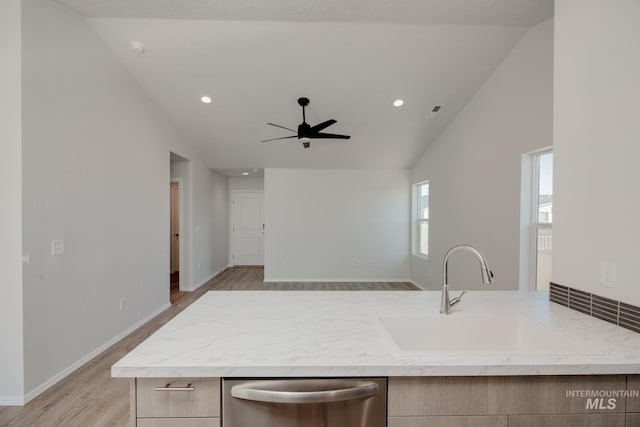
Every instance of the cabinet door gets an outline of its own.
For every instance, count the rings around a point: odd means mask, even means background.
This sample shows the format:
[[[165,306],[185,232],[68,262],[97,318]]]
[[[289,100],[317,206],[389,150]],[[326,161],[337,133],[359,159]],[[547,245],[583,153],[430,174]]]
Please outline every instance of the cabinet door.
[[[507,416],[435,416],[431,417],[392,417],[388,419],[388,427],[507,427]]]
[[[627,390],[633,393],[637,393],[640,392],[640,375],[629,375],[627,383]],[[640,397],[627,397],[627,412],[631,412],[640,413]],[[639,423],[635,425],[640,425]]]
[[[220,427],[220,418],[140,418],[137,422],[137,427]]]
[[[625,414],[567,414],[565,415],[510,415],[508,427],[625,427]]]
[[[138,378],[136,389],[137,418],[204,417],[220,417],[220,382],[219,378]]]
[[[556,376],[482,377],[395,377],[389,378],[388,399],[388,416],[485,415],[523,414],[625,413],[625,398],[617,398],[614,406],[596,405],[577,391],[584,390],[626,390],[626,375],[611,375],[609,376]]]

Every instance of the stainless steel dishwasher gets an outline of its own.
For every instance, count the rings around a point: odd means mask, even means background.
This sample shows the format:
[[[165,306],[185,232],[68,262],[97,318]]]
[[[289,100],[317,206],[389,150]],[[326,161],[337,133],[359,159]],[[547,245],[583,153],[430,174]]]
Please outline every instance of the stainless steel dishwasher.
[[[387,382],[386,378],[335,378],[333,379],[223,379],[222,410],[222,427],[386,427],[386,398]]]

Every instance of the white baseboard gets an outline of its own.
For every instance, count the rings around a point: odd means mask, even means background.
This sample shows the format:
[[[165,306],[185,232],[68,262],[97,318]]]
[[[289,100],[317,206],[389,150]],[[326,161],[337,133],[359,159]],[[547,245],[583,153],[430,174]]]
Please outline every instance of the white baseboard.
[[[0,406],[23,406],[25,405],[25,401],[23,396],[0,396]]]
[[[206,279],[198,284],[198,285],[194,287],[193,291],[197,290],[200,287],[206,283],[225,270],[231,266],[226,266],[222,268],[215,272]]]
[[[412,280],[409,280],[409,282],[418,288],[422,290],[430,290],[424,287]]]
[[[347,279],[341,278],[319,278],[315,279],[305,278],[292,279],[292,278],[275,279],[271,278],[267,279],[266,278],[262,281],[265,283],[278,282],[350,282],[367,282],[376,283],[391,282],[395,283],[400,282],[407,282],[414,283],[409,279],[391,279],[369,278],[351,278]]]
[[[167,303],[155,311],[117,335],[88,354],[72,364],[57,374],[27,393],[22,400],[22,406],[26,404],[63,379],[113,345],[128,335],[171,306],[171,304]],[[0,405],[3,405],[2,401],[0,401]]]

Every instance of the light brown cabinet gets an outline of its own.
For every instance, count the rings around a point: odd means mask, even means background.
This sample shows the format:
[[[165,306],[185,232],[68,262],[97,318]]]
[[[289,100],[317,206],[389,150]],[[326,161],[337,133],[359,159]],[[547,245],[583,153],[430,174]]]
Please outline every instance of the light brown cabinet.
[[[220,418],[139,418],[137,421],[137,427],[220,427]]]
[[[504,377],[394,377],[389,379],[389,416],[462,415],[544,414],[581,413],[625,413],[625,398],[617,399],[615,407],[609,409],[607,401],[589,404],[589,398],[580,396],[579,390],[626,390],[626,375],[610,375],[608,376],[526,376]]]
[[[640,375],[580,376],[440,377],[389,377],[388,382],[388,427],[619,427],[640,426],[640,397],[617,397],[610,401],[610,392],[640,391]],[[220,427],[221,382],[219,378],[140,378],[131,380],[131,427]],[[593,392],[603,391],[605,397],[593,397]]]
[[[131,381],[131,425],[135,427],[220,427],[220,378],[138,378]]]
[[[567,414],[563,415],[515,415],[509,416],[508,427],[625,427],[625,414]]]
[[[607,391],[613,393],[627,390],[627,375],[607,375],[603,376],[522,376],[500,377],[391,377],[388,382],[388,405],[389,427],[424,427],[439,426],[482,427],[490,425],[512,427],[625,427],[625,420],[636,421],[635,414],[626,415],[628,399],[623,396],[611,399]],[[605,397],[593,397],[593,392],[605,391]],[[634,407],[638,404],[637,399],[633,403]]]
[[[388,417],[388,427],[507,427],[507,416],[430,416],[428,417]]]

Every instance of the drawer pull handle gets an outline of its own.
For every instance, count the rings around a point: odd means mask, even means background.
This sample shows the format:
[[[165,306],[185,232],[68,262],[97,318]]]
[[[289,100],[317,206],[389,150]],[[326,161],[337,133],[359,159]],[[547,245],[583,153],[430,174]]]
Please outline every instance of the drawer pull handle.
[[[186,387],[171,387],[169,383],[164,387],[156,387],[155,390],[158,391],[188,391],[192,392],[195,391],[195,387],[193,386],[189,383]]]

